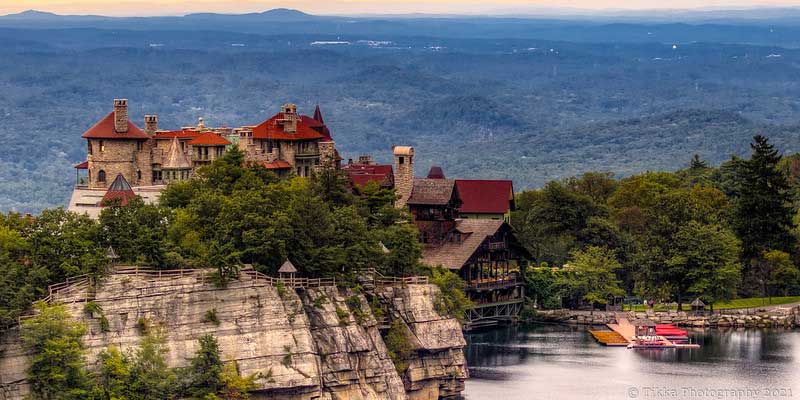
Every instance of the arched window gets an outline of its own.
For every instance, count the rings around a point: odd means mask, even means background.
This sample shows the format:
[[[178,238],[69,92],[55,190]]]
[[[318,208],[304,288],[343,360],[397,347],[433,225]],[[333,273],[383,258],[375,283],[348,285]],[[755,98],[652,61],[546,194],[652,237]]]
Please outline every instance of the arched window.
[[[98,182],[106,182],[106,173],[104,170],[100,170],[98,173]]]

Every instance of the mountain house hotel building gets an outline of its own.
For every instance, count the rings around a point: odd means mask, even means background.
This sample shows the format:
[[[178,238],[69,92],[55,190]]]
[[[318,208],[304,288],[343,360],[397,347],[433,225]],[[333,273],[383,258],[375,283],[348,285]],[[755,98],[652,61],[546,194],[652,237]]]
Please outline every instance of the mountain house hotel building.
[[[155,202],[164,186],[172,182],[190,179],[197,168],[209,164],[224,154],[234,143],[244,152],[246,161],[259,164],[281,176],[292,174],[305,177],[311,176],[315,168],[326,166],[337,167],[340,159],[330,132],[325,124],[319,106],[312,117],[298,114],[297,105],[285,104],[278,113],[256,125],[237,128],[219,127],[207,127],[201,117],[195,126],[182,127],[178,130],[159,130],[157,115],[144,115],[143,130],[129,119],[127,99],[115,99],[112,111],[81,135],[87,142],[87,159],[76,166],[76,185],[68,209],[97,217],[102,207],[102,199],[112,183],[120,175],[145,202]]]

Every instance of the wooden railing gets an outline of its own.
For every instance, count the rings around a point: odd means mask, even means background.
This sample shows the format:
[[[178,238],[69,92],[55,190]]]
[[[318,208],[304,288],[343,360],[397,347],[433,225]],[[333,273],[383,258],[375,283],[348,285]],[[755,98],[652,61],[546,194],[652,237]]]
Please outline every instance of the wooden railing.
[[[521,279],[517,275],[513,274],[514,275],[506,275],[501,277],[495,278],[484,279],[479,281],[468,282],[468,288],[476,290],[491,289],[496,289],[516,286],[523,283]]]
[[[505,242],[489,242],[487,246],[489,251],[500,250],[506,249],[507,246]]]
[[[429,277],[425,276],[394,277],[388,277],[383,275],[374,268],[369,268],[360,272],[369,276],[370,276],[374,285],[380,286],[408,285],[413,284],[429,284]]]

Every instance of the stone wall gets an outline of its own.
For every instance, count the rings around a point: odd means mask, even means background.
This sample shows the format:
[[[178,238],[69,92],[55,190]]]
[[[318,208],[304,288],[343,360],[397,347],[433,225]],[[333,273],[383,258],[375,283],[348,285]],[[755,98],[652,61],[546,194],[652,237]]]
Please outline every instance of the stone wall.
[[[56,300],[66,304],[73,317],[86,323],[90,329],[84,339],[87,350],[87,364],[93,369],[98,353],[110,346],[119,346],[123,351],[138,345],[143,336],[141,327],[162,328],[166,335],[169,351],[167,362],[170,367],[185,366],[198,348],[197,339],[205,333],[217,337],[224,362],[237,362],[242,375],[260,374],[254,399],[297,400],[378,400],[432,399],[459,394],[467,375],[463,355],[464,339],[457,321],[439,316],[433,309],[432,297],[438,289],[430,284],[381,289],[392,314],[403,320],[414,334],[417,354],[405,376],[399,376],[387,352],[375,320],[363,295],[332,287],[294,291],[290,289],[281,290],[245,274],[222,290],[208,281],[206,272],[194,272],[183,276],[159,277],[138,275],[112,274],[91,290],[89,286],[79,287],[68,294],[56,296]],[[21,349],[18,328],[4,332],[0,338],[0,399],[22,400],[28,392],[25,371],[28,365],[28,355]],[[111,324],[108,333],[101,330],[97,315],[87,315],[83,310],[87,298],[94,298]],[[204,317],[209,310],[215,310],[219,323],[208,322]]]
[[[789,328],[800,327],[800,307],[772,307],[774,308],[733,310],[724,310],[720,312],[698,314],[689,312],[619,312],[563,310],[547,310],[537,312],[535,319],[543,321],[582,325],[602,325],[616,322],[617,315],[621,315],[630,320],[642,318],[648,318],[659,324],[672,324],[677,326],[702,328],[733,327],[755,328],[762,327],[784,327]]]

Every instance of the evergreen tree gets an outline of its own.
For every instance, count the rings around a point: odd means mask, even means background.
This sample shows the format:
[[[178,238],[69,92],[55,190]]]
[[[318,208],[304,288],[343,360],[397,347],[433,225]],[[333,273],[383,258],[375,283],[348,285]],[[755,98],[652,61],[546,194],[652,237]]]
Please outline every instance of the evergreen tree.
[[[204,399],[214,396],[222,390],[224,386],[223,377],[224,365],[221,359],[219,347],[218,343],[214,336],[207,334],[200,337],[198,341],[200,346],[196,353],[195,357],[191,359],[190,365],[185,372],[188,385],[188,394],[195,399]]]
[[[794,228],[792,202],[786,177],[777,167],[782,158],[764,136],[754,136],[751,159],[739,163],[737,168],[738,190],[739,197],[736,202],[734,225],[738,236],[742,242],[742,257],[745,264],[745,276],[750,277],[756,273],[754,262],[762,252],[769,250],[778,250],[790,253],[794,251],[796,239],[793,233]]]

